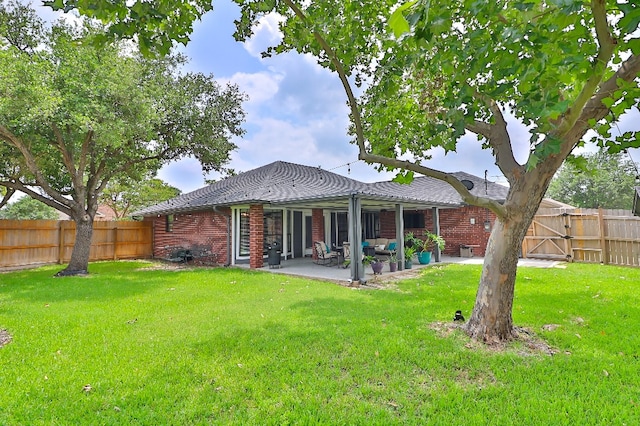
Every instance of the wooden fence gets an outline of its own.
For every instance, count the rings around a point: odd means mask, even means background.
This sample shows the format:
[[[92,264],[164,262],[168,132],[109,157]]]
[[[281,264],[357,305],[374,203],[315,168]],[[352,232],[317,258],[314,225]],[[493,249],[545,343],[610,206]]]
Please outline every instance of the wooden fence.
[[[51,263],[65,263],[69,261],[74,244],[75,236],[75,223],[71,221],[37,220],[0,220],[0,268],[8,268]],[[95,221],[90,256],[90,261],[103,260],[132,259],[151,257],[153,241],[152,224],[148,222],[132,221]]]
[[[523,242],[523,257],[549,259],[559,259],[578,262],[597,263],[630,266],[640,266],[640,217],[633,216],[629,210],[579,209],[540,209],[534,219]]]

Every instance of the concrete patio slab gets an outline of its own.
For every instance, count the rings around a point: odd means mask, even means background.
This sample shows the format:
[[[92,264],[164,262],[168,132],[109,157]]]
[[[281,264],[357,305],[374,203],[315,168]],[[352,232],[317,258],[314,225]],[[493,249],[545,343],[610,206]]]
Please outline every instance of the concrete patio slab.
[[[298,259],[292,259],[282,260],[280,267],[271,267],[266,266],[258,270],[260,270],[273,273],[319,279],[331,281],[347,285],[351,283],[349,268],[344,268],[340,265],[336,266],[325,266],[314,264],[311,258],[300,258]],[[467,258],[443,256],[440,262],[433,262],[428,265],[421,265],[416,262],[413,265],[412,271],[418,271],[423,268],[437,266],[454,263],[463,264],[482,264],[484,259],[480,257]],[[555,267],[565,262],[552,261],[533,259],[520,259],[518,263],[519,267],[529,267],[548,268]],[[407,270],[395,272],[389,272],[389,266],[385,265],[382,275],[385,279],[397,276],[407,275]],[[370,266],[365,269],[365,280],[368,281],[376,278],[372,272]]]

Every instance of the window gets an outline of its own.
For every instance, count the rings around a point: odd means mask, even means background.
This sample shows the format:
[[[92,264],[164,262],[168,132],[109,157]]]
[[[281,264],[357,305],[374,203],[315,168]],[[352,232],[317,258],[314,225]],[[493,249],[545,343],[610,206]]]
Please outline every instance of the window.
[[[166,216],[165,231],[167,232],[171,232],[173,231],[174,215],[172,214]]]
[[[283,219],[282,210],[277,210],[275,211],[265,211],[263,220],[264,226],[263,232],[264,236],[264,242],[265,246],[272,244],[274,242],[278,243],[282,250],[283,234]]]
[[[264,211],[263,221],[264,229],[263,227],[264,243],[265,247],[270,244],[277,241],[282,248],[283,237],[283,215],[281,210]],[[249,209],[240,209],[238,212],[239,217],[238,224],[238,255],[242,257],[246,257],[250,256],[250,216]]]
[[[405,228],[425,228],[425,223],[424,214],[421,212],[407,212],[405,211],[403,215],[404,225]]]
[[[380,219],[378,213],[371,213],[367,212],[362,214],[362,235],[363,239],[371,239],[380,237]]]
[[[250,230],[249,209],[243,209],[239,211],[239,256],[249,256],[250,252]]]

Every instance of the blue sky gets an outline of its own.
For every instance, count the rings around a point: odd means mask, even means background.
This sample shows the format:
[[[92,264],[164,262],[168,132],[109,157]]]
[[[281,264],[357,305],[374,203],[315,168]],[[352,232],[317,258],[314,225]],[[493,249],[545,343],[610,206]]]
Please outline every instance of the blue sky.
[[[181,50],[190,58],[187,70],[213,74],[218,81],[236,83],[251,98],[245,105],[247,116],[245,137],[234,140],[239,149],[233,153],[230,167],[238,171],[246,171],[279,160],[320,167],[356,179],[369,182],[390,179],[394,174],[377,172],[374,167],[357,161],[357,147],[351,144],[347,131],[349,124],[345,95],[337,75],[317,65],[314,58],[291,52],[262,60],[260,53],[270,44],[278,41],[276,19],[263,19],[249,43],[238,43],[233,38],[234,27],[233,21],[239,17],[239,8],[229,0],[215,1],[214,11],[207,14],[196,25],[189,44]],[[463,170],[481,177],[488,168],[491,180],[499,180],[499,172],[490,153],[483,151],[474,136],[461,142],[460,154],[443,156],[443,152],[436,151],[428,166],[447,171]],[[161,178],[186,192],[204,185],[199,164],[194,160],[185,160],[165,167],[160,173]],[[525,129],[513,133],[522,133],[522,140],[528,141]]]
[[[233,21],[239,17],[239,8],[229,0],[215,0],[213,10],[196,23],[189,45],[180,49],[191,59],[185,70],[212,74],[221,83],[233,82],[251,98],[243,105],[247,115],[245,136],[235,139],[238,149],[232,153],[230,167],[240,173],[279,160],[320,167],[361,181],[370,182],[391,179],[395,174],[377,172],[374,167],[357,161],[357,147],[351,144],[347,131],[349,124],[345,95],[337,75],[317,65],[314,58],[292,52],[263,59],[260,54],[266,47],[278,41],[277,20],[273,17],[263,19],[248,43],[238,43],[233,39],[234,26]],[[459,142],[457,153],[444,155],[442,150],[432,150],[433,159],[423,165],[448,172],[463,171],[482,177],[487,169],[491,181],[505,182],[489,151],[483,150],[474,135],[468,135]],[[202,187],[204,180],[199,163],[191,158],[163,167],[158,177],[186,192]],[[526,162],[529,144],[529,135],[524,127],[513,120],[508,120],[516,158],[522,163]],[[637,128],[638,114],[620,123],[621,131]],[[632,153],[634,161],[640,160],[640,152],[635,149]],[[49,15],[53,12],[49,9],[43,13]],[[220,178],[216,174],[208,178]]]

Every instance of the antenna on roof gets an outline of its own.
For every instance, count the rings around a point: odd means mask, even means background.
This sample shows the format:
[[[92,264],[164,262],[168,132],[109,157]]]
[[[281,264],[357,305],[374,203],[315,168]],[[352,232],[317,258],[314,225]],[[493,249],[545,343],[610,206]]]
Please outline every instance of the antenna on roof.
[[[488,170],[485,170],[485,174],[484,178],[485,184],[485,195],[488,195],[488,179],[487,181]]]

